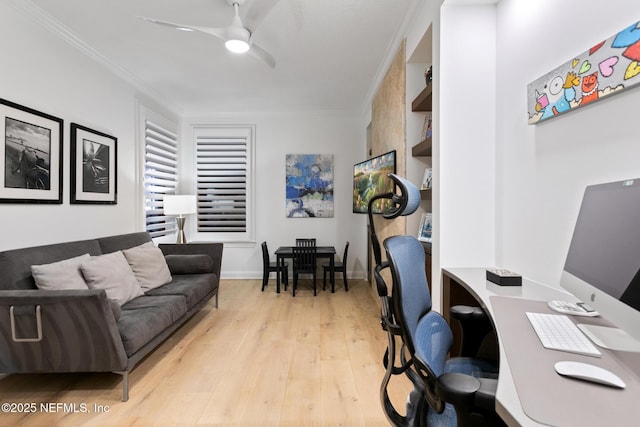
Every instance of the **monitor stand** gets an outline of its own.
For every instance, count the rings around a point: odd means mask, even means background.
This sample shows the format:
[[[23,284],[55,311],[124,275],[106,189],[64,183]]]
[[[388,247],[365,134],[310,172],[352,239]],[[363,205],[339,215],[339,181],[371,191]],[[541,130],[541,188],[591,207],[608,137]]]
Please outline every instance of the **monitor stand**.
[[[623,330],[619,328],[584,324],[577,324],[578,328],[583,332],[597,345],[604,348],[612,350],[630,352],[640,352],[640,342],[628,334]]]

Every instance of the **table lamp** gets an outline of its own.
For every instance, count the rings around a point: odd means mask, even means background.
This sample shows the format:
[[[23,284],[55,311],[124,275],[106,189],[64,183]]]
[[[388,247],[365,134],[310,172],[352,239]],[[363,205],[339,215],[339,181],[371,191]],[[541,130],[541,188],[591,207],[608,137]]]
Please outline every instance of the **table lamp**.
[[[164,214],[168,216],[176,216],[176,220],[178,228],[177,243],[182,244],[186,243],[185,232],[184,234],[185,215],[193,214],[197,212],[196,195],[164,195]]]

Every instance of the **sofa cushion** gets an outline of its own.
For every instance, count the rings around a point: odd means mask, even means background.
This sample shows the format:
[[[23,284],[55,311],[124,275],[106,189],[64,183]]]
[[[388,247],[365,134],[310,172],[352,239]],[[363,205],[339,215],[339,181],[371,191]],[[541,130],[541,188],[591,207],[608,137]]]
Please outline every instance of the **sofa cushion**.
[[[181,255],[173,254],[175,255],[166,255],[165,259],[171,273],[174,274],[194,274],[211,273],[213,270],[213,260],[207,254]]]
[[[80,289],[89,289],[80,270],[81,264],[91,258],[88,253],[80,256],[52,263],[39,265],[32,265],[31,269],[34,280],[38,289],[49,290]]]
[[[143,291],[146,291],[171,282],[171,275],[163,254],[161,250],[155,246],[151,241],[142,245],[122,251],[128,263]]]
[[[0,289],[7,290],[16,289],[37,289],[31,270],[31,265],[41,265],[61,261],[82,255],[88,253],[91,255],[98,255],[102,254],[100,247],[96,240],[79,241],[16,249],[0,252],[0,272],[2,272],[2,280],[0,280]]]
[[[167,295],[180,295],[185,297],[188,309],[190,309],[200,302],[203,298],[215,289],[217,281],[217,275],[213,272],[208,274],[186,275],[174,275],[171,283],[146,292],[146,295],[156,296]]]
[[[121,305],[134,298],[144,294],[122,252],[120,251],[94,257],[84,263],[80,266],[82,273],[89,288],[94,289],[105,289],[107,297],[116,301]]]
[[[95,240],[99,246],[103,254],[115,252],[144,244],[152,241],[151,236],[146,232],[137,232],[133,233],[125,234],[99,238]]]
[[[144,295],[136,298],[123,305],[118,323],[118,327],[126,353],[129,357],[187,313],[185,298],[178,295],[156,296],[148,296]]]

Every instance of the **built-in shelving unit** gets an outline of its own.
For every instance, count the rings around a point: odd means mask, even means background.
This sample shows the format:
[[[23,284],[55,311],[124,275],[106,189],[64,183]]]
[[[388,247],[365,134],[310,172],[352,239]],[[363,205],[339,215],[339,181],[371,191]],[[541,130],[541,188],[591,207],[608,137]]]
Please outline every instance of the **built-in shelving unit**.
[[[429,113],[432,111],[432,82],[429,82],[411,103],[411,110],[414,112]],[[411,152],[412,157],[432,157],[433,140],[430,135],[412,147]],[[431,243],[422,242],[425,253],[425,269],[430,289],[431,289],[432,266],[431,249]],[[420,196],[422,201],[429,201],[429,206],[432,199],[432,189],[420,189]]]
[[[432,200],[432,189],[421,189],[420,192],[421,196],[421,200]]]
[[[412,101],[412,111],[417,112],[432,112],[432,82],[429,82],[416,98]],[[412,147],[412,157],[432,157],[432,137],[428,137]],[[430,189],[420,191],[422,200],[432,200],[432,191]]]
[[[413,100],[412,105],[412,111],[417,112],[427,112],[432,111],[432,82],[429,82],[426,86],[417,97]]]
[[[417,144],[412,147],[412,157],[432,157],[432,138],[430,137]]]

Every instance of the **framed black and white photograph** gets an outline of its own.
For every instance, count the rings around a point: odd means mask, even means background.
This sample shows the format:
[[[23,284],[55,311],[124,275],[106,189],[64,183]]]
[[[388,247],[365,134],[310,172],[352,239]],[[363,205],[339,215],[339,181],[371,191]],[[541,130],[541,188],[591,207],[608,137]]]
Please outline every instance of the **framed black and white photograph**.
[[[2,161],[0,168],[0,203],[39,203],[62,204],[62,162],[63,120],[53,116],[13,102],[0,98],[0,133],[5,139],[0,145],[0,157]]]
[[[71,127],[71,200],[71,204],[117,204],[117,138],[72,122]]]

